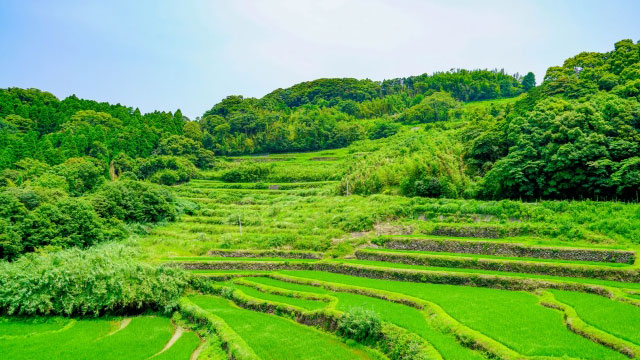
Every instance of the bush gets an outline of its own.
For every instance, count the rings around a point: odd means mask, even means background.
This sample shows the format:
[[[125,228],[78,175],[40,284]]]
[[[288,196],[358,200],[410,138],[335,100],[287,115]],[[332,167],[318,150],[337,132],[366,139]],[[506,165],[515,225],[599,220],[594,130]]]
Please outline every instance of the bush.
[[[398,132],[400,128],[400,124],[392,122],[392,119],[387,121],[382,121],[376,122],[373,128],[370,132],[369,137],[372,140],[384,138],[394,135]]]
[[[175,199],[172,193],[160,186],[150,183],[135,181],[126,180],[122,181],[109,182],[102,186],[91,200],[98,214],[104,218],[114,218],[128,223],[135,222],[150,222],[171,221],[175,220],[176,216]]]
[[[163,169],[154,174],[150,179],[152,182],[164,185],[175,185],[180,183],[180,177],[177,171],[168,169]]]
[[[264,180],[265,177],[268,176],[271,171],[270,167],[264,165],[258,164],[251,162],[241,162],[240,164],[226,171],[222,174],[221,179],[226,182],[252,182],[260,180]]]
[[[151,179],[156,180],[153,182],[161,182],[166,185],[174,185],[180,183],[187,182],[197,174],[197,170],[194,164],[186,158],[175,156],[153,156],[147,159],[139,159],[140,162],[136,166],[135,171],[137,178],[144,179]],[[158,173],[164,170],[171,170],[171,172],[165,172],[158,175]]]
[[[418,175],[418,179],[412,176],[404,180],[401,185],[402,194],[406,196],[415,196],[437,198],[443,196],[445,187],[439,178],[428,176]]]
[[[371,310],[366,309],[362,307],[353,307],[340,318],[338,325],[338,333],[342,336],[363,343],[374,343],[380,336],[382,323],[378,314]]]
[[[23,250],[22,240],[20,235],[11,224],[7,221],[0,218],[0,259],[12,259],[19,255]]]
[[[62,164],[56,166],[54,170],[56,174],[65,178],[68,184],[68,190],[70,195],[75,196],[79,196],[98,187],[101,183],[105,181],[104,174],[104,169],[99,166],[99,161],[92,158],[70,158]]]
[[[149,310],[169,312],[176,307],[178,299],[187,284],[184,273],[177,269],[154,266],[134,260],[135,251],[120,244],[107,244],[87,250],[72,249],[53,253],[42,253],[25,255],[13,263],[0,262],[0,313],[11,315],[91,315],[96,316],[107,313],[119,314]]]
[[[64,247],[78,246],[85,247],[104,241],[111,234],[104,221],[98,215],[87,200],[73,198],[66,198],[52,204],[44,204],[28,214],[22,223],[23,243],[26,250],[31,251],[37,248],[49,245]]]

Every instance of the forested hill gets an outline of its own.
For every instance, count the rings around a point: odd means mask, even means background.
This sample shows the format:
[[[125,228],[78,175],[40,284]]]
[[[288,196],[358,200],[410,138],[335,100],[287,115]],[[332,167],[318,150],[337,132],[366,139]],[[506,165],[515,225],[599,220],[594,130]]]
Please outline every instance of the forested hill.
[[[34,89],[0,88],[0,184],[18,184],[27,181],[52,168],[61,174],[66,163],[91,163],[107,176],[146,179],[165,184],[174,184],[187,181],[196,173],[196,168],[210,168],[216,164],[214,156],[275,152],[305,151],[344,147],[355,143],[366,154],[351,166],[344,179],[351,181],[353,191],[366,194],[400,189],[406,195],[499,198],[614,198],[635,199],[640,180],[639,98],[640,94],[640,46],[629,39],[615,43],[615,49],[606,53],[585,52],[567,60],[563,65],[549,68],[542,84],[537,87],[532,73],[523,77],[508,75],[502,71],[460,70],[381,81],[346,79],[320,79],[276,90],[260,99],[229,96],[194,121],[184,118],[180,111],[142,114],[137,109],[71,97],[61,100],[49,93]],[[407,131],[423,123],[424,132]],[[428,160],[435,156],[440,160],[432,163]],[[432,185],[439,191],[424,190]],[[515,96],[518,101],[502,101]]]
[[[437,115],[456,107],[458,102],[514,97],[534,86],[533,73],[524,78],[506,74],[502,71],[474,70],[456,70],[426,75],[381,81],[359,80],[350,78],[320,79],[295,85],[289,88],[276,90],[260,99],[231,96],[226,98],[204,114],[201,121],[204,146],[222,154],[239,154],[269,152],[304,151],[343,147],[356,140],[367,138],[385,123],[423,123],[439,120]],[[415,106],[414,110],[419,110],[418,116],[402,117],[402,113]],[[424,113],[424,104],[431,108],[438,108],[435,115]]]

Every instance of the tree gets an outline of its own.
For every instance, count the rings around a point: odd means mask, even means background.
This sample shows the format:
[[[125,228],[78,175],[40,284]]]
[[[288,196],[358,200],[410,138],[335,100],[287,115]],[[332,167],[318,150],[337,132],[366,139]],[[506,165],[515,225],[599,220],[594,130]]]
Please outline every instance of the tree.
[[[536,83],[535,76],[532,72],[528,72],[523,78],[522,81],[522,85],[524,90],[527,91],[534,87],[535,87]]]
[[[202,142],[203,138],[203,134],[200,128],[200,124],[197,123],[199,122],[193,121],[189,121],[184,124],[184,136],[193,140],[197,142]]]
[[[410,123],[425,123],[439,121],[444,121],[448,120],[449,116],[448,114],[450,110],[458,106],[458,102],[449,93],[441,92],[436,92],[431,95],[426,97],[418,104],[406,110],[406,111],[401,117],[402,121]]]

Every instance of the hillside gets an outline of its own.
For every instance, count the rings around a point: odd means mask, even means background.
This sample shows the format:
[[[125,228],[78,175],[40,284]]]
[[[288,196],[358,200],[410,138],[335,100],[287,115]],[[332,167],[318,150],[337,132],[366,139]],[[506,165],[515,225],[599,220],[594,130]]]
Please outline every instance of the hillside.
[[[319,79],[272,91],[260,99],[229,96],[196,119],[186,119],[180,111],[143,114],[133,108],[70,97],[60,100],[43,90],[10,88],[0,89],[0,352],[14,359],[384,359],[396,360],[537,359],[640,359],[640,80],[640,43],[622,40],[608,53],[584,52],[550,69],[538,87],[531,73],[523,77],[487,70],[459,70],[380,81],[349,79]]]

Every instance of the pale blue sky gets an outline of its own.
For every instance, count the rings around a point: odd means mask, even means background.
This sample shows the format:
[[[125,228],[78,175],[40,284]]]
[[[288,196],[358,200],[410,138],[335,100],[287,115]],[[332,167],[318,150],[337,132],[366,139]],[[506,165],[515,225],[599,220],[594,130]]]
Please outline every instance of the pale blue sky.
[[[506,1],[332,0],[239,0],[217,1],[106,0],[101,2],[85,0],[30,1],[26,0],[0,0],[0,87],[34,87],[49,91],[61,98],[74,93],[80,97],[138,107],[143,111],[181,109],[188,117],[198,116],[224,97],[231,94],[260,97],[274,89],[322,77],[353,77],[380,80],[458,68],[503,68],[509,73],[534,71],[539,83],[547,67],[561,64],[564,59],[583,51],[609,51],[616,41],[625,38],[640,39],[640,1],[590,1],[582,0]]]

